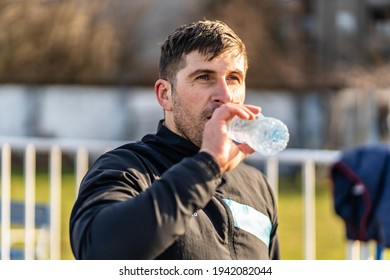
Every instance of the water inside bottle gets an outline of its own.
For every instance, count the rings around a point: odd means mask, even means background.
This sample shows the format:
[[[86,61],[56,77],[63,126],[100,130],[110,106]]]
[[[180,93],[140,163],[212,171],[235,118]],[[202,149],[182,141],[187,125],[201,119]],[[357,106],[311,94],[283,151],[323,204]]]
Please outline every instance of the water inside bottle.
[[[287,127],[279,120],[269,117],[265,117],[267,118],[262,118],[258,121],[254,121],[250,122],[250,128],[247,133],[245,142],[258,152],[264,155],[269,156],[274,155],[286,148],[289,138]]]
[[[242,120],[236,117],[231,120],[228,125],[228,134],[230,138],[239,143],[246,143],[258,152],[266,156],[274,155],[286,148],[289,138],[288,129],[284,123],[277,119],[269,117],[265,117],[259,113],[256,120]]]

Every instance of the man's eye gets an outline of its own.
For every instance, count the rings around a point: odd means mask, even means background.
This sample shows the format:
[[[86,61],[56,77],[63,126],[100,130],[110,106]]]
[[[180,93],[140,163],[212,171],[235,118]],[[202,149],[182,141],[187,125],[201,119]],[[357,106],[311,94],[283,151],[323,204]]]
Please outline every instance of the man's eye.
[[[201,75],[196,78],[199,80],[208,80],[211,78],[207,75]]]
[[[240,81],[240,78],[236,76],[231,76],[228,78],[229,80]]]

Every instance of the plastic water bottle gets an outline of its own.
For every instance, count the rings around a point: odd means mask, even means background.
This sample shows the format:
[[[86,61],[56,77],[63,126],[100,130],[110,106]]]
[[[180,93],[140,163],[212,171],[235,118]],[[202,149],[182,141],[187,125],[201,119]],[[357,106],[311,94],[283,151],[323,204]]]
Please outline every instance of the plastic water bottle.
[[[261,114],[258,114],[255,120],[243,120],[236,116],[228,122],[228,137],[239,143],[246,143],[256,151],[266,156],[274,155],[285,149],[289,140],[289,134],[287,126],[280,120],[270,117],[265,117]]]

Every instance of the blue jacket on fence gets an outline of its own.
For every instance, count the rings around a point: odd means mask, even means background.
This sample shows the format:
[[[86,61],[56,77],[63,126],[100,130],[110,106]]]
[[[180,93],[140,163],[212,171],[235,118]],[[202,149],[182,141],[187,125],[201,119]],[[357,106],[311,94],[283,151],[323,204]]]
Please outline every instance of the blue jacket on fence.
[[[337,214],[345,221],[347,239],[365,241],[374,240],[386,247],[390,247],[390,150],[388,145],[364,145],[349,149],[343,152],[339,160],[331,167],[331,176],[333,187],[334,208]]]

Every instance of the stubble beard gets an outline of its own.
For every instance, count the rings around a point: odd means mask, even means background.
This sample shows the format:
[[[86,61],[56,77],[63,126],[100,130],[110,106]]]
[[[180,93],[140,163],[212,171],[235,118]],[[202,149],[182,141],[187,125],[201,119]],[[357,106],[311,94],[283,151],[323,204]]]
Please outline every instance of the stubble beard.
[[[174,114],[173,118],[177,132],[181,136],[186,139],[190,141],[197,146],[201,147],[203,135],[204,123],[205,123],[202,119],[202,115],[198,116],[189,113],[187,109],[181,105],[180,101],[176,100],[173,106],[174,110]]]
[[[192,142],[195,146],[201,147],[203,138],[203,133],[205,124],[208,120],[215,108],[206,108],[201,112],[197,114],[193,114],[191,110],[184,105],[186,103],[182,103],[180,98],[175,89],[174,88],[172,92],[173,112],[173,120],[178,134],[184,138]],[[191,106],[191,104],[188,105]]]

